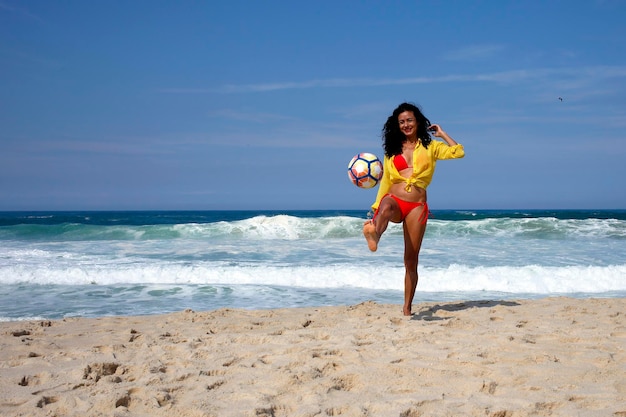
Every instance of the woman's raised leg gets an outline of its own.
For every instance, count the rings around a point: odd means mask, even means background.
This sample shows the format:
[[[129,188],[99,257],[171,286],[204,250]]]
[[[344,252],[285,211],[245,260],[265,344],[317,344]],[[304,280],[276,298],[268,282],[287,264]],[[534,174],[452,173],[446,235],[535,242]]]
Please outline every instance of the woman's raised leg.
[[[376,251],[379,239],[387,228],[390,221],[395,222],[400,222],[402,215],[397,202],[391,196],[386,196],[381,200],[375,219],[365,221],[363,232],[368,244],[368,248],[372,251]]]

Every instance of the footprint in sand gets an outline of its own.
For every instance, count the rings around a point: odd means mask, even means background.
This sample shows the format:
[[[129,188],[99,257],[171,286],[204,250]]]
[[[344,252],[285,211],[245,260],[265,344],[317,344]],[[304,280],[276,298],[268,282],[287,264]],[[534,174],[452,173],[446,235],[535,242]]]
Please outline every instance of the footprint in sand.
[[[37,407],[40,408],[42,408],[47,405],[54,403],[58,401],[58,399],[57,397],[53,397],[43,396],[37,403]]]
[[[103,376],[114,375],[121,364],[115,363],[96,363],[87,366],[83,372],[83,379],[92,380],[98,382]]]

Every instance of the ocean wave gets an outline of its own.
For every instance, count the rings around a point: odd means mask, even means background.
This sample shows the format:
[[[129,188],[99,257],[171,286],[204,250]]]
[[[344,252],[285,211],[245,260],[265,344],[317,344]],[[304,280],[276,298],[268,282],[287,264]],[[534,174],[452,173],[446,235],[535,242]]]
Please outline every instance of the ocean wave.
[[[250,265],[233,267],[226,264],[118,264],[113,262],[108,265],[77,265],[62,268],[21,265],[0,268],[0,285],[63,285],[178,284],[266,285],[311,288],[343,288],[348,287],[385,290],[402,288],[404,271],[402,267],[368,265],[363,267],[354,265],[298,266],[282,267],[278,266]],[[494,291],[514,293],[594,293],[613,291],[626,291],[626,265],[594,266],[566,266],[556,267],[533,265],[517,267],[508,266],[476,267],[454,264],[444,268],[425,267],[420,269],[419,291],[447,292],[462,291]]]
[[[552,239],[575,237],[585,237],[619,239],[626,239],[626,221],[613,219],[559,219],[551,217],[543,218],[495,218],[475,220],[441,221],[434,219],[429,221],[428,232],[440,236],[501,236]]]
[[[288,240],[317,239],[335,239],[360,237],[364,219],[346,216],[308,218],[286,215],[257,216],[242,220],[205,223],[189,223],[166,225],[92,225],[69,223],[47,225],[31,224],[23,224],[0,227],[0,240],[52,241],[153,240],[190,239],[242,239],[265,240],[279,239]],[[431,217],[427,230],[428,235],[457,237],[462,236],[514,236],[545,239],[557,239],[586,237],[616,239],[626,239],[626,221],[614,219],[559,219],[551,217],[543,218],[492,218],[473,220],[441,220]],[[402,234],[401,226],[391,223],[388,230],[388,234]]]

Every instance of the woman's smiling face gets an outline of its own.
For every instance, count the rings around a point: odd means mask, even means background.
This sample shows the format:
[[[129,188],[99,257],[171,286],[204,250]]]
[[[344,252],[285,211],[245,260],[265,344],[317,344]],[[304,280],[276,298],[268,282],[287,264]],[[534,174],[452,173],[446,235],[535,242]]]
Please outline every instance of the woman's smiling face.
[[[398,118],[399,128],[405,135],[408,138],[416,137],[417,133],[417,129],[418,123],[412,111],[406,111],[399,114]]]

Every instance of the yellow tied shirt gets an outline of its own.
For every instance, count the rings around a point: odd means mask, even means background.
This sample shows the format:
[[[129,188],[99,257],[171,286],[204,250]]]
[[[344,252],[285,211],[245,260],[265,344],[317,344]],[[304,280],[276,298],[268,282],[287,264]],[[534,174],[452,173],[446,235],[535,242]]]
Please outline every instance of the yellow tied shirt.
[[[419,143],[413,152],[413,172],[411,176],[407,178],[400,175],[393,162],[395,156],[391,157],[385,156],[383,163],[383,176],[380,183],[376,199],[372,207],[376,211],[382,199],[389,191],[391,184],[406,182],[406,190],[410,192],[412,186],[414,186],[426,189],[432,180],[437,160],[453,159],[462,158],[465,154],[463,146],[460,144],[450,146],[440,141],[432,140],[427,149]]]

